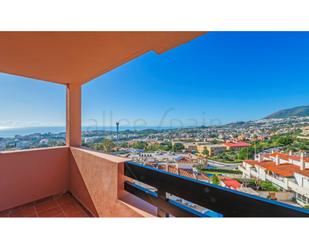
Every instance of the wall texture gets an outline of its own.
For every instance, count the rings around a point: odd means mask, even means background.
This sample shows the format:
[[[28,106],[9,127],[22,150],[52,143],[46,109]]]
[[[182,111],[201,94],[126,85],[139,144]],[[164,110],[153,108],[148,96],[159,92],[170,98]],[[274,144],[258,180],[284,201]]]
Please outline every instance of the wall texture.
[[[24,204],[43,198],[53,195],[65,192],[68,190],[69,169],[69,147],[58,147],[56,148],[50,148],[38,149],[0,153],[0,211],[15,207]]]
[[[0,152],[0,211],[12,208],[47,197],[69,191],[73,194],[76,199],[95,216],[100,217],[146,217],[153,216],[149,213],[155,214],[155,210],[150,210],[149,205],[143,201],[123,190],[123,183],[124,179],[123,172],[124,163],[125,159],[76,147],[58,147],[56,148],[49,148],[7,152]]]
[[[77,199],[95,215],[101,217],[140,217],[149,216],[144,212],[119,199],[119,195],[122,191],[121,184],[122,177],[121,177],[124,159],[117,157],[79,148],[70,147],[71,152],[70,161],[70,181],[69,190],[75,197]]]

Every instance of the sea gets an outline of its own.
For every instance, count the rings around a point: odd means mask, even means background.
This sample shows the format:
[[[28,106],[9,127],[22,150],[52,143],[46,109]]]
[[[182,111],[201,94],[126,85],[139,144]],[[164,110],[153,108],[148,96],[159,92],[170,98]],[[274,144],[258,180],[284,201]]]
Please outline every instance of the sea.
[[[13,137],[17,135],[23,136],[36,133],[42,133],[40,134],[51,133],[56,134],[61,133],[66,131],[66,129],[63,125],[63,127],[32,127],[12,128],[4,128],[0,129],[0,138],[8,138]],[[171,129],[171,127],[121,127],[120,130],[136,130],[155,129],[159,130],[166,129]],[[94,127],[83,127],[82,130],[85,131],[101,130],[110,131],[116,131],[116,127],[106,127],[102,128]]]
[[[58,133],[65,132],[66,131],[65,127],[23,127],[21,128],[6,128],[0,129],[0,137],[5,138],[13,137],[16,135],[24,136],[27,135],[37,133],[42,133],[40,134],[47,133],[52,133],[56,134]]]

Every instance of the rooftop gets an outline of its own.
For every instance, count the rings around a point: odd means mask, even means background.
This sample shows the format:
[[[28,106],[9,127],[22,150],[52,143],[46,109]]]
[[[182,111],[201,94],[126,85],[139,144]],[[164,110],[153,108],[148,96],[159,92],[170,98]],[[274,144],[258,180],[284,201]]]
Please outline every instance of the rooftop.
[[[299,161],[301,160],[301,156],[297,155],[291,155],[283,153],[277,152],[273,152],[275,153],[265,154],[264,153],[264,157],[277,157],[277,156],[281,159],[288,161],[291,160],[295,161]],[[309,157],[304,157],[304,162],[309,162]]]
[[[227,187],[235,189],[237,189],[241,187],[241,184],[236,180],[226,177],[221,177],[220,179],[226,186]]]
[[[269,160],[265,160],[260,162],[255,160],[245,160],[245,162],[253,166],[259,166],[265,169],[284,177],[291,177],[293,176],[295,172],[297,172],[301,171],[299,166],[293,164],[287,163],[285,163],[277,165],[276,162]]]
[[[245,142],[227,142],[223,144],[228,147],[248,147],[251,145]]]
[[[304,176],[309,177],[309,169],[305,169],[303,170],[299,170],[294,173],[296,173],[300,174]]]

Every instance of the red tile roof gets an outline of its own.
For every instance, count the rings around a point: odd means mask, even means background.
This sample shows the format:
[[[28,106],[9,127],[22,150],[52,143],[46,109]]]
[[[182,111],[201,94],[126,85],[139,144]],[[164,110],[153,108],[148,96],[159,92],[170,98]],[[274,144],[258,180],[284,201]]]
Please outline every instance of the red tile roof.
[[[209,181],[209,177],[203,174],[198,174],[197,177],[198,180],[207,181]]]
[[[187,164],[185,163],[191,164],[192,162],[192,160],[188,158],[183,158],[179,159],[175,159],[175,161],[178,163]]]
[[[194,173],[192,169],[176,169],[178,168],[174,165],[169,165],[167,166],[168,172],[179,175],[187,177],[194,179],[202,180],[205,181],[209,181],[209,179],[206,175],[202,174],[194,174]],[[162,170],[166,171],[166,166],[163,165],[159,165],[158,168]]]
[[[237,189],[241,187],[241,184],[236,180],[226,177],[222,178],[221,179],[221,180],[224,184],[225,186],[230,188]]]
[[[250,165],[254,166],[257,161],[253,160],[244,160],[244,162]]]
[[[285,163],[277,165],[274,161],[268,160],[264,160],[260,162],[253,160],[245,160],[244,162],[254,166],[255,165],[259,166],[275,173],[281,176],[286,177],[290,177],[294,175],[294,173],[298,173],[309,177],[309,169],[300,170],[300,167],[297,165],[289,163]],[[289,161],[289,159],[297,161],[300,161],[301,156],[294,155],[290,155],[283,153],[277,152],[273,152],[275,153],[267,154],[263,154],[264,159],[265,158],[269,158],[273,157],[274,158],[278,156],[281,160]],[[309,162],[309,157],[305,157],[304,160],[305,162]]]
[[[167,171],[166,170],[166,165],[158,165],[158,169],[163,170]]]
[[[299,170],[295,172],[304,176],[309,177],[309,169],[305,169],[303,170]]]
[[[267,168],[275,165],[277,164],[273,161],[269,160],[264,160],[260,162],[259,161],[255,161],[255,165],[257,165],[263,168],[264,168],[268,169]]]
[[[271,154],[264,154],[263,156],[268,158],[273,157],[279,156],[279,158],[284,160],[288,161],[289,159],[297,161],[300,161],[301,157],[297,155],[290,155],[283,153],[277,152],[275,152]],[[309,162],[309,157],[304,157],[304,161],[307,162]]]
[[[231,148],[236,147],[248,147],[251,145],[245,142],[227,142],[223,144],[228,147],[233,147]]]
[[[260,162],[255,160],[246,160],[243,162],[245,162],[253,166],[259,166],[265,169],[284,177],[289,177],[293,176],[295,172],[300,171],[301,171],[299,166],[297,165],[291,164],[289,163],[285,163],[277,165],[276,166],[276,162],[269,160],[265,160]]]
[[[193,173],[193,170],[189,169],[179,169],[179,174],[182,176],[184,176],[195,179],[195,177]]]
[[[296,165],[288,163],[285,163],[277,165],[276,164],[274,161],[262,161],[260,162],[256,161],[255,164],[256,165],[261,167],[272,172],[284,177],[289,177],[293,176],[295,172],[300,170],[300,167]]]
[[[178,171],[176,167],[171,165],[169,165],[168,168],[168,172],[176,174],[178,174]]]
[[[271,166],[270,165],[269,170],[281,176],[286,177],[290,177],[294,175],[294,173],[300,169],[299,166],[287,163],[278,165]]]

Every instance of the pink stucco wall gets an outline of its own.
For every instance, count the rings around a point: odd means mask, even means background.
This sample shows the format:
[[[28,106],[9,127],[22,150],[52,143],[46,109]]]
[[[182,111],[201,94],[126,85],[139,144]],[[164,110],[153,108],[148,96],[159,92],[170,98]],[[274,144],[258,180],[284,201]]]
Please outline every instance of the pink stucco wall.
[[[152,216],[145,202],[130,194],[123,190],[123,184],[124,179],[123,172],[124,163],[125,159],[97,152],[75,147],[59,147],[53,148],[36,149],[10,152],[0,152],[0,211],[8,209],[54,195],[70,191],[81,204],[91,212],[94,216],[101,217],[145,217]]]
[[[69,167],[69,147],[58,147],[56,148],[49,148],[28,150],[9,152],[0,152],[0,211],[11,208],[43,198],[68,191]]]
[[[101,217],[142,217],[151,216],[150,214],[141,209],[136,200],[135,202],[136,206],[134,206],[126,200],[130,199],[127,194],[125,199],[122,199],[123,185],[121,174],[123,174],[123,163],[125,159],[101,153],[79,148],[70,147],[71,152],[70,165],[70,183],[69,190],[77,199],[95,215]]]

